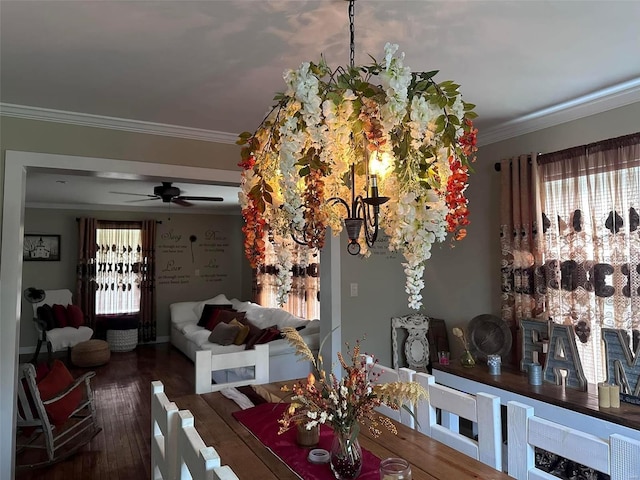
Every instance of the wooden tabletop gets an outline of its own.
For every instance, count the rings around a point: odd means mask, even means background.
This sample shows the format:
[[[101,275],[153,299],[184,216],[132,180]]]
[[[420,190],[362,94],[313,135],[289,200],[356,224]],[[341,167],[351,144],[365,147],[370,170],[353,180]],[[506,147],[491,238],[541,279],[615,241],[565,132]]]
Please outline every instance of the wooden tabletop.
[[[190,410],[195,419],[195,426],[206,445],[213,446],[218,452],[224,464],[229,465],[240,479],[300,479],[288,467],[232,416],[233,412],[239,410],[237,404],[216,392],[202,395],[191,395],[180,397],[174,400],[179,408]],[[366,428],[362,429],[359,438],[361,445],[379,458],[400,457],[407,459],[412,466],[413,480],[428,480],[475,479],[492,480],[509,479],[507,475],[477,461],[408,427],[396,423],[398,435],[386,431],[378,438],[374,438]]]

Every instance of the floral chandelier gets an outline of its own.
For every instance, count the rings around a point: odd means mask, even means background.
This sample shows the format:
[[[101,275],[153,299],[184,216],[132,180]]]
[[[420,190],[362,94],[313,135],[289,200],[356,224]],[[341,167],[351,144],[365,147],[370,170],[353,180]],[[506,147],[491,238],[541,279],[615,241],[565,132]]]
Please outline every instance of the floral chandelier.
[[[322,57],[319,63],[304,62],[298,70],[288,70],[283,75],[288,90],[275,96],[276,104],[254,133],[247,132],[240,134],[242,178],[240,198],[244,219],[245,251],[252,268],[264,267],[265,241],[272,242],[277,259],[279,300],[285,302],[292,283],[291,247],[294,242],[309,248],[322,249],[327,227],[337,236],[345,224],[349,240],[347,247],[350,254],[368,256],[381,227],[389,239],[389,250],[403,253],[409,307],[418,311],[422,305],[423,273],[434,242],[443,242],[449,233],[457,241],[465,237],[468,223],[468,201],[464,195],[467,186],[469,163],[475,160],[477,130],[472,124],[474,105],[463,102],[458,85],[451,81],[434,82],[435,71],[414,73],[403,64],[404,54],[396,55],[399,46],[386,44],[384,62],[354,67],[354,0],[349,0],[350,40],[350,65],[331,70]]]

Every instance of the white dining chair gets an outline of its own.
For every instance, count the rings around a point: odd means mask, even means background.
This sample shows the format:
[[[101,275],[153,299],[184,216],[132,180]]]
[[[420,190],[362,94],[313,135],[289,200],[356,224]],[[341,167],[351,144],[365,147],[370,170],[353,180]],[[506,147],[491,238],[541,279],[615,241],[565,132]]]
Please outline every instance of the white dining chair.
[[[403,368],[395,369],[376,363],[372,357],[368,355],[361,355],[368,367],[368,372],[370,380],[376,383],[406,382],[410,382],[414,380],[415,371],[407,368]],[[376,411],[411,428],[415,428],[415,407],[412,405],[406,405],[398,410],[396,410],[384,404],[376,408]]]
[[[500,401],[499,397],[483,393],[473,395],[458,391],[435,383],[435,378],[431,375],[419,372],[415,374],[414,380],[422,385],[429,392],[429,398],[418,402],[416,413],[418,431],[498,470],[502,470],[502,435]],[[461,434],[459,430],[459,417],[467,419],[477,426],[477,440]],[[440,420],[438,423],[438,413],[440,413]]]
[[[605,439],[535,416],[533,407],[511,401],[507,405],[508,459],[508,474],[518,480],[543,479],[557,479],[535,466],[535,448],[538,447],[547,451],[609,475],[611,480],[640,480],[640,441],[617,434],[611,435]]]
[[[221,466],[221,460],[216,450],[212,447],[207,447],[194,426],[194,419],[192,414],[187,410],[178,412],[179,425],[178,428],[178,446],[179,480],[239,480],[229,466]]]
[[[177,462],[176,454],[177,450],[177,419],[178,409],[175,403],[169,401],[165,393],[163,384],[159,381],[153,381],[151,390],[151,480],[174,480],[177,476],[176,468]]]

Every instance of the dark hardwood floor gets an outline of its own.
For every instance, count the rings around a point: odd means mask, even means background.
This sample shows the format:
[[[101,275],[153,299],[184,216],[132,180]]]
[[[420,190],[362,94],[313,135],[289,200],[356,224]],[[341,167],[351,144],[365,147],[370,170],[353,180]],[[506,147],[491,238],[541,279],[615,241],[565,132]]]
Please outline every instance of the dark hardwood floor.
[[[72,375],[77,376],[89,370],[96,371],[96,376],[91,379],[98,419],[103,430],[72,457],[46,468],[34,470],[17,470],[16,480],[46,479],[51,480],[88,479],[95,480],[125,480],[150,478],[150,383],[157,379],[163,382],[167,396],[171,399],[194,393],[194,365],[186,356],[168,344],[140,345],[132,352],[112,353],[110,361],[107,365],[90,369],[84,369],[70,366],[65,356],[61,358],[67,365]]]

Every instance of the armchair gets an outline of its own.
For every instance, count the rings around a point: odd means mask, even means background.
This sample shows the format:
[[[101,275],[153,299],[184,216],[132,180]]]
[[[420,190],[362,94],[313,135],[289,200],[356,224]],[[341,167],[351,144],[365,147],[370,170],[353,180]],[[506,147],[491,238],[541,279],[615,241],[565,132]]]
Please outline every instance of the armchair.
[[[59,289],[45,291],[45,296],[42,300],[32,303],[34,325],[38,333],[38,342],[34,356],[30,362],[35,364],[43,343],[46,344],[48,352],[48,361],[51,362],[51,356],[53,352],[71,348],[79,343],[90,339],[93,335],[93,330],[89,327],[85,326],[73,327],[70,326],[53,328],[47,330],[47,323],[45,319],[39,317],[38,312],[38,308],[46,304],[51,305],[59,304],[65,307],[72,303],[72,294],[70,290],[66,289]]]

